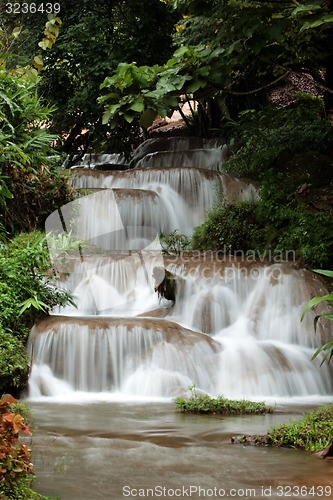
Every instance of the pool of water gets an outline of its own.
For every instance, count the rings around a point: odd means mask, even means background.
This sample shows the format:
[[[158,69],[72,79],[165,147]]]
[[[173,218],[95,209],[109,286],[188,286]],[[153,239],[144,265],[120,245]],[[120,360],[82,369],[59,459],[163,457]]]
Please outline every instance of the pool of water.
[[[303,407],[287,408],[288,412],[261,416],[217,416],[185,415],[178,413],[171,402],[100,402],[71,403],[43,401],[31,402],[33,421],[32,448],[36,474],[35,489],[42,494],[69,500],[121,499],[126,498],[275,498],[333,498],[333,463],[318,458],[312,454],[294,450],[232,444],[230,438],[242,434],[264,433],[279,422],[287,422],[294,418],[301,418]]]

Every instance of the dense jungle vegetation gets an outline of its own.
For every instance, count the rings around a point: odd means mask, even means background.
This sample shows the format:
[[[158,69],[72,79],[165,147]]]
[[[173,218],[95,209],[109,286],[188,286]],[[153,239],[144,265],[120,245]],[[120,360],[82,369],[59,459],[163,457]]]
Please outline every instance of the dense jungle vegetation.
[[[61,164],[68,154],[71,161],[90,149],[101,152],[124,152],[129,155],[133,146],[149,135],[149,128],[157,116],[165,117],[182,108],[184,101],[199,103],[190,117],[184,116],[188,135],[224,138],[233,144],[233,155],[224,167],[229,171],[257,183],[261,200],[228,206],[222,203],[209,213],[206,222],[195,231],[192,245],[199,249],[256,250],[294,250],[301,265],[331,268],[333,260],[332,176],[333,134],[329,117],[333,107],[333,0],[275,1],[209,0],[99,0],[60,0],[60,12],[49,14],[42,9],[34,10],[30,1],[28,12],[10,10],[5,0],[0,0],[0,280],[2,306],[0,316],[0,393],[10,392],[16,396],[26,386],[28,363],[25,346],[30,326],[56,304],[63,304],[71,298],[57,288],[57,276],[49,271],[50,265],[43,229],[46,216],[74,198]],[[274,92],[283,92],[294,76],[306,81],[301,92],[292,91],[286,100],[273,99]],[[9,403],[5,401],[1,404],[7,411]]]

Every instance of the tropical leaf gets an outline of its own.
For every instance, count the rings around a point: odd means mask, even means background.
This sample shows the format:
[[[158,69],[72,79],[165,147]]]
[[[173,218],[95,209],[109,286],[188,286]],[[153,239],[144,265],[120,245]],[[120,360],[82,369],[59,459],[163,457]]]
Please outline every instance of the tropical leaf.
[[[134,111],[140,113],[144,110],[145,106],[144,102],[144,98],[141,96],[139,96],[130,107],[129,109]]]
[[[333,15],[331,14],[325,14],[320,17],[312,21],[308,21],[304,23],[300,30],[300,32],[310,29],[316,28],[325,24],[332,24],[333,22]]]
[[[296,15],[306,13],[310,13],[316,10],[321,10],[321,6],[317,4],[314,4],[310,5],[300,5],[295,8],[292,12],[292,15]]]
[[[142,114],[140,118],[140,124],[143,128],[147,129],[153,122],[157,116],[158,115],[157,111],[154,110],[149,108],[150,109],[146,109]]]
[[[312,360],[313,360],[319,356],[322,352],[326,351],[326,352],[321,362],[321,366],[327,359],[328,362],[332,359],[333,355],[333,340],[327,342],[319,348],[316,351],[313,355],[311,359]]]
[[[327,270],[322,270],[314,269],[313,271],[319,274],[329,277],[333,278],[333,271]]]
[[[34,309],[46,312],[49,308],[48,304],[47,304],[39,299],[35,296],[27,299],[20,304],[21,308],[18,313],[18,316],[21,316],[27,309],[34,308]]]
[[[308,311],[314,308],[320,303],[324,301],[328,301],[333,302],[333,295],[331,294],[326,294],[326,295],[315,297],[310,300],[304,309],[302,313],[301,320],[302,321],[307,313],[308,313]]]

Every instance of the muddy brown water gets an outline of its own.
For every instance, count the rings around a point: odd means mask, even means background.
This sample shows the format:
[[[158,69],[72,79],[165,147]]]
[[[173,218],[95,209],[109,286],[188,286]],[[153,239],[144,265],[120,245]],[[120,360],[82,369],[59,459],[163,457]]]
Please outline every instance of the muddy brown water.
[[[231,443],[229,437],[247,433],[263,433],[279,422],[286,422],[301,417],[305,407],[285,408],[288,413],[258,416],[218,416],[184,415],[177,412],[171,402],[121,402],[107,401],[76,403],[37,401],[31,403],[33,419],[33,460],[37,477],[34,484],[35,489],[42,494],[67,500],[89,500],[102,499],[119,500],[125,498],[240,498],[333,498],[333,462],[322,460],[311,454],[296,450],[246,446]]]

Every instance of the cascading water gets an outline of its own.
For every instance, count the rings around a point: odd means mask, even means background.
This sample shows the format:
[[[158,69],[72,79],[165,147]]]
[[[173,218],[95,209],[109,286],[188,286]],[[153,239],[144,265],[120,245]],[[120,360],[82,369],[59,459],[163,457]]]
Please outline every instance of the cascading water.
[[[90,169],[77,169],[72,180],[73,187],[80,189],[120,188],[131,189],[148,189],[151,184],[162,186],[166,189],[170,189],[174,191],[188,204],[196,207],[196,212],[204,215],[220,198],[222,193],[225,201],[233,201],[237,199],[257,199],[257,192],[254,186],[223,172],[211,171],[203,168],[173,167],[163,167],[159,168],[144,168],[110,172]]]
[[[137,168],[150,167],[158,168],[168,166],[177,167],[205,168],[219,171],[219,165],[224,161],[226,154],[226,150],[222,148],[223,149],[203,149],[184,151],[176,151],[156,152],[148,154],[139,161],[136,166]]]
[[[122,154],[97,154],[89,153],[84,155],[80,161],[75,165],[71,168],[98,168],[105,165],[126,165],[126,157]]]
[[[209,254],[162,257],[157,234],[177,230],[189,235],[195,226],[203,222],[207,210],[213,206],[214,200],[222,192],[227,200],[255,196],[255,188],[220,172],[187,166],[178,168],[169,166],[158,168],[151,166],[110,172],[76,168],[72,183],[77,189],[98,189],[49,217],[46,230],[59,229],[54,239],[49,241],[51,255],[62,274],[63,286],[72,291],[77,303],[77,308],[69,306],[56,311],[32,330],[29,343],[32,360],[30,383],[30,397],[81,395],[92,398],[99,394],[120,394],[127,397],[174,397],[194,383],[199,389],[210,394],[264,399],[326,397],[333,393],[331,369],[311,360],[314,349],[331,336],[329,330],[322,330],[314,337],[311,317],[300,323],[301,309],[321,284],[312,274],[296,269],[292,263],[265,263],[263,259],[234,258]],[[168,269],[175,280],[175,301],[157,297],[153,275],[155,267]],[[69,255],[56,246],[61,231],[70,232],[75,239],[88,243],[88,251],[80,247]]]

